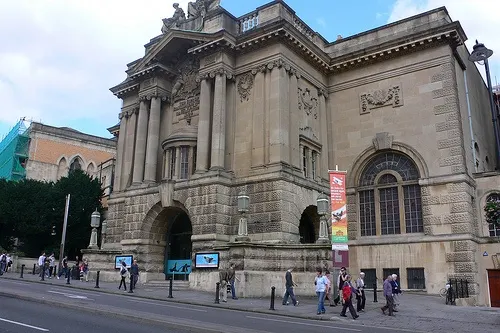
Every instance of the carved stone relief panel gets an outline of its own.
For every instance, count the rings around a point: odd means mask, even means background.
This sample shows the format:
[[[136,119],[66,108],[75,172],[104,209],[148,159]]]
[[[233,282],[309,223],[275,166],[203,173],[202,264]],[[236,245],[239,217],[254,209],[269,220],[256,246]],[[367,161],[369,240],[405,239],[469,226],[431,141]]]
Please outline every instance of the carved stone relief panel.
[[[180,65],[178,69],[178,75],[172,87],[171,97],[174,115],[173,122],[174,124],[183,121],[190,125],[193,117],[197,116],[198,114],[200,99],[200,84],[197,78],[199,67],[199,63],[196,59],[190,58]]]
[[[387,89],[382,89],[367,93],[362,93],[360,96],[360,114],[365,114],[370,112],[370,110],[390,105],[393,107],[398,107],[403,105],[403,101],[402,90],[401,85],[395,85]]]
[[[299,99],[298,106],[299,110],[304,110],[305,113],[309,116],[315,117],[313,118],[315,119],[319,118],[318,117],[318,102],[317,98],[312,95],[311,96],[311,91],[308,87],[303,89],[299,87],[298,90],[298,101]]]
[[[317,88],[310,82],[304,79],[300,79],[298,83],[297,95],[298,107],[297,105],[299,124],[299,134],[315,142],[320,142],[319,107],[319,102],[317,92]]]
[[[239,76],[237,83],[237,88],[240,98],[241,102],[250,100],[249,99],[250,95],[254,82],[254,75],[250,72],[244,74]]]

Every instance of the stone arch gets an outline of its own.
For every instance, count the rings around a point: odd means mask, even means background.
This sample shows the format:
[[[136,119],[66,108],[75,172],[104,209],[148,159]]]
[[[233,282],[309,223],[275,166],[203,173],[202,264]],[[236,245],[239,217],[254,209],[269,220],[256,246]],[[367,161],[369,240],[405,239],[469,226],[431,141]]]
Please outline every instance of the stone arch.
[[[188,210],[179,202],[174,200],[172,206],[168,207],[162,207],[161,201],[154,204],[146,214],[141,225],[141,238],[152,240],[158,244],[166,242],[165,238],[167,229],[168,226],[164,223],[161,222],[174,217],[181,211],[187,214],[187,215],[191,220]]]
[[[96,172],[96,166],[94,162],[92,160],[88,165],[86,169],[87,174],[91,175],[89,176],[94,176],[94,175]]]
[[[68,171],[68,164],[67,159],[63,156],[61,156],[57,162],[57,179],[59,179],[66,176]]]
[[[69,169],[70,171],[77,170],[85,170],[84,167],[85,164],[83,158],[79,155],[78,154],[71,158],[69,165]]]
[[[481,236],[489,237],[489,226],[486,220],[484,208],[489,197],[493,195],[499,195],[500,197],[500,190],[491,189],[491,190],[486,191],[481,197],[479,201],[479,210],[478,210],[480,225],[480,230],[481,228],[483,235]]]
[[[302,212],[299,225],[299,235],[301,244],[311,244],[315,243],[317,239],[319,234],[319,230],[320,220],[319,216],[317,213],[317,206],[313,205],[310,205]]]
[[[428,178],[429,174],[428,168],[423,157],[413,148],[406,144],[399,142],[393,142],[391,149],[377,150],[373,145],[366,149],[359,155],[354,160],[351,166],[350,172],[347,173],[347,188],[352,188],[356,187],[366,166],[376,154],[385,151],[393,151],[405,155],[414,162],[419,172],[420,178]]]

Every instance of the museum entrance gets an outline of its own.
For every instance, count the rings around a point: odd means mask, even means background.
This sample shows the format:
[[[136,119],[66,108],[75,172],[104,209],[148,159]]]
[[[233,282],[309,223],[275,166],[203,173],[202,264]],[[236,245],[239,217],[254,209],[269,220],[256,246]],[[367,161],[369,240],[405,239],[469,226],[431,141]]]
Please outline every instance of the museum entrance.
[[[300,244],[312,244],[316,242],[319,231],[319,217],[317,213],[317,207],[312,205],[306,208],[303,212],[300,221],[299,226]]]
[[[167,244],[165,254],[164,273],[166,279],[172,278],[175,280],[188,280],[191,272],[192,266],[191,258],[192,246],[191,238],[192,234],[192,227],[191,222],[186,212],[180,209],[179,212],[171,218],[168,222],[166,237]]]

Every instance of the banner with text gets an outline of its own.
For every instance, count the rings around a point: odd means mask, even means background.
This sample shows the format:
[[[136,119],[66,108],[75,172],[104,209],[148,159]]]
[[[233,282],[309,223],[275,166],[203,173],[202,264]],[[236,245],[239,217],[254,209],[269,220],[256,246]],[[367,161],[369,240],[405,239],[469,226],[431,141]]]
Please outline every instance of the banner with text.
[[[346,198],[346,185],[345,187],[346,172],[338,171],[330,171],[330,188],[332,223],[332,245],[339,244],[339,243],[344,244],[348,241],[347,229]]]

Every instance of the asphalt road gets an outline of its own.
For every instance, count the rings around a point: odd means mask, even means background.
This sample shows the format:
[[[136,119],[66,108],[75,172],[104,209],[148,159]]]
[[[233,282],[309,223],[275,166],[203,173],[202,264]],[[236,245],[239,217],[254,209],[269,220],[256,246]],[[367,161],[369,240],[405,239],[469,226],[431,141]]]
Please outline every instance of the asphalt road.
[[[19,322],[48,329],[52,332],[68,332],[77,333],[74,327],[82,327],[81,332],[128,332],[119,328],[123,325],[132,332],[157,332],[159,324],[166,332],[180,332],[184,330],[212,332],[251,333],[263,332],[280,333],[287,331],[299,331],[305,333],[329,333],[333,330],[340,330],[344,332],[364,332],[368,333],[409,332],[410,330],[395,329],[388,327],[377,327],[357,325],[355,321],[349,323],[325,321],[317,321],[210,307],[144,299],[129,296],[125,293],[121,295],[106,294],[93,291],[77,290],[50,285],[8,280],[2,279],[0,285],[0,290],[6,290],[13,295],[34,298],[47,304],[33,303],[28,306],[22,305],[30,303],[4,297],[0,298],[0,318]],[[11,303],[18,309],[8,306],[9,312],[4,312],[4,304]],[[133,319],[129,320],[116,318],[116,314]],[[72,308],[72,310],[50,305],[56,304]],[[143,321],[132,329],[130,323]],[[11,332],[22,332],[19,327],[14,327]],[[5,322],[0,324],[0,333],[5,326]],[[96,317],[95,329],[89,326],[93,324]]]

